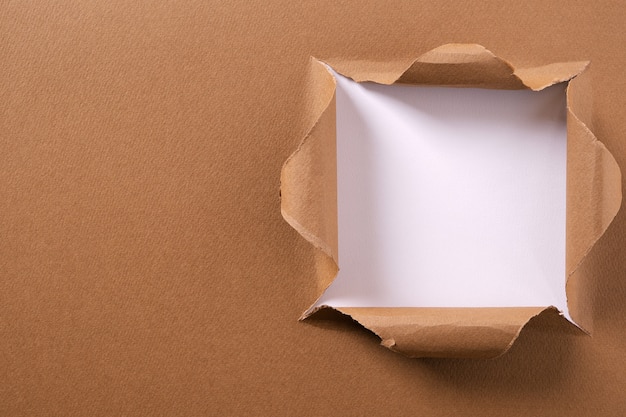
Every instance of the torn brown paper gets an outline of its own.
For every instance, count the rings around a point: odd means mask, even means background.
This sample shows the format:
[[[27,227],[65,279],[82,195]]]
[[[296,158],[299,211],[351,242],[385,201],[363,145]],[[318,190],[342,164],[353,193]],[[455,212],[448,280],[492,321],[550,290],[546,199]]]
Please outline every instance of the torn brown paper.
[[[592,325],[589,311],[590,301],[586,299],[590,279],[577,268],[615,216],[621,204],[621,173],[613,157],[590,131],[590,93],[591,83],[585,71],[587,62],[556,63],[534,68],[517,69],[479,45],[449,44],[430,51],[410,62],[376,62],[335,59],[326,61],[334,70],[358,82],[367,81],[390,85],[396,83],[438,85],[442,86],[540,90],[556,83],[569,82],[567,90],[567,133],[568,137],[567,166],[566,259],[568,305],[572,319],[582,328],[589,331]],[[298,148],[285,163],[281,175],[281,210],[284,219],[319,251],[318,285],[319,297],[332,282],[341,264],[338,259],[335,108],[335,81],[323,63],[312,58],[309,87],[317,98],[312,110],[317,120]],[[495,357],[508,350],[525,324],[534,316],[551,307],[539,308],[521,306],[517,308],[337,308],[380,336],[384,346],[412,357],[430,356],[447,357]],[[302,318],[308,317],[325,306],[307,309]]]

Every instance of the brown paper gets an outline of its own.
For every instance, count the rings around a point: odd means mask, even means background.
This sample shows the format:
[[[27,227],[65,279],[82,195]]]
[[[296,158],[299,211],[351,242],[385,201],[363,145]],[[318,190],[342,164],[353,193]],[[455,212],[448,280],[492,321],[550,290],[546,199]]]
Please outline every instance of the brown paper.
[[[568,118],[566,244],[567,298],[571,316],[581,328],[590,331],[592,325],[586,288],[590,279],[576,269],[618,212],[621,202],[621,173],[614,158],[590,130],[591,83],[584,71],[588,62],[556,63],[540,67],[516,69],[480,45],[466,44],[448,44],[432,50],[409,62],[354,61],[336,58],[325,61],[336,71],[358,82],[421,84],[461,87],[540,90],[556,83],[569,82],[567,93]],[[318,298],[332,282],[341,264],[337,257],[337,212],[335,108],[335,81],[322,62],[312,60],[309,87],[317,98],[312,110],[317,121],[296,150],[285,163],[281,175],[281,212],[286,221],[323,254],[318,271]],[[495,357],[507,351],[530,319],[551,306],[540,308],[521,306],[517,308],[337,308],[380,336],[384,346],[412,357],[430,356],[443,357]],[[302,317],[308,317],[327,306],[308,309]]]

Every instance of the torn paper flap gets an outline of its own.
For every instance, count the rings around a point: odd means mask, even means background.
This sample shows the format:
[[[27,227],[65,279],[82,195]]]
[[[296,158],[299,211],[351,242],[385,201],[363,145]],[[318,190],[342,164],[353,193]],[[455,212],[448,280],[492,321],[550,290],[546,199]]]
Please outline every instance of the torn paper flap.
[[[336,307],[335,309],[350,316],[356,321],[379,336],[383,346],[409,357],[493,358],[501,355],[509,349],[526,323],[545,309],[537,307],[523,308],[354,308]]]
[[[567,298],[571,317],[579,326],[588,331],[592,330],[591,304],[595,286],[594,279],[578,268],[595,243],[607,229],[619,210],[622,201],[621,184],[621,172],[617,163],[612,155],[590,130],[592,94],[590,77],[584,73],[570,82],[567,92],[568,112],[567,126],[568,132],[567,164],[567,215],[566,228],[567,246],[566,259],[567,281]]]
[[[316,121],[297,149],[284,163],[281,174],[281,212],[286,221],[306,239],[333,259],[337,261],[337,213],[336,164],[335,81],[324,65],[314,60],[311,64],[311,79],[308,88],[318,92],[320,97],[311,111],[317,114]]]

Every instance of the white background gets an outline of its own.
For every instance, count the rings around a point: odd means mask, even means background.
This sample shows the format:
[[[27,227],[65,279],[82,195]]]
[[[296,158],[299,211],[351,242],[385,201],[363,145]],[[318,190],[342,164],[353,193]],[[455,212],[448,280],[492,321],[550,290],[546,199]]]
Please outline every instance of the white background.
[[[335,73],[337,84],[338,213],[339,219],[339,275],[317,304],[336,306],[413,307],[555,306],[567,313],[565,293],[566,132],[564,87],[559,85],[540,92],[406,86],[386,86],[370,83],[356,83]]]

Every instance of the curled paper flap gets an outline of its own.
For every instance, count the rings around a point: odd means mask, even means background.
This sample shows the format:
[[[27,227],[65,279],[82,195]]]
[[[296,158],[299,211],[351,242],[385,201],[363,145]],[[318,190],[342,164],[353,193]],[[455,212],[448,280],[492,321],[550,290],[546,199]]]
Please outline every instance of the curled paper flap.
[[[621,173],[613,157],[596,138],[585,123],[591,119],[589,82],[586,77],[580,77],[570,83],[567,93],[568,118],[567,123],[568,144],[567,159],[567,234],[566,238],[568,307],[572,318],[583,328],[590,329],[589,302],[586,298],[589,280],[577,273],[577,268],[616,215],[621,203]],[[312,59],[311,80],[306,87],[318,91],[314,109],[318,119],[298,148],[285,163],[281,175],[281,210],[285,220],[323,254],[318,271],[318,299],[332,282],[338,270],[335,93],[335,80],[323,63]],[[334,308],[349,315],[382,338],[384,346],[410,356],[467,357],[492,357],[505,353],[529,319],[550,307],[522,307],[518,308]],[[368,81],[384,84],[403,83],[463,87],[540,90],[554,84],[571,80],[585,70],[587,62],[556,63],[535,68],[517,69],[480,45],[450,44],[432,50],[411,61],[382,62],[333,59],[325,61],[336,71],[358,82]],[[303,319],[310,316],[323,307],[310,307],[304,314]]]
[[[307,86],[315,99],[309,110],[317,115],[315,122],[297,149],[284,163],[281,174],[281,212],[284,219],[320,252],[317,258],[317,275],[320,293],[328,287],[337,274],[338,235],[337,226],[337,198],[336,137],[335,82],[333,77],[322,63],[312,58]]]
[[[495,56],[492,52],[480,45],[472,44],[447,44],[434,49],[411,61],[402,61],[386,62],[345,60],[340,58],[334,58],[324,61],[338,72],[358,82],[370,81],[388,85],[396,83],[462,87],[473,87],[507,89],[529,89],[538,91],[555,84],[569,80],[583,71],[589,63],[585,61],[556,63],[538,67],[516,69],[508,62]]]
[[[567,243],[566,260],[568,305],[572,319],[585,330],[591,331],[592,327],[591,304],[591,296],[594,284],[591,278],[578,268],[595,243],[603,234],[619,210],[622,201],[621,186],[621,172],[617,163],[612,155],[590,130],[592,97],[590,77],[586,72],[570,82],[567,91],[567,104],[568,110],[567,127],[568,137],[567,160],[567,206],[566,229]]]
[[[518,336],[525,324],[533,317],[541,313],[544,309],[540,307],[530,307],[526,308],[336,308],[341,312],[348,315],[380,337],[382,345],[392,350],[400,352],[409,357],[426,357],[491,358],[503,354]]]

